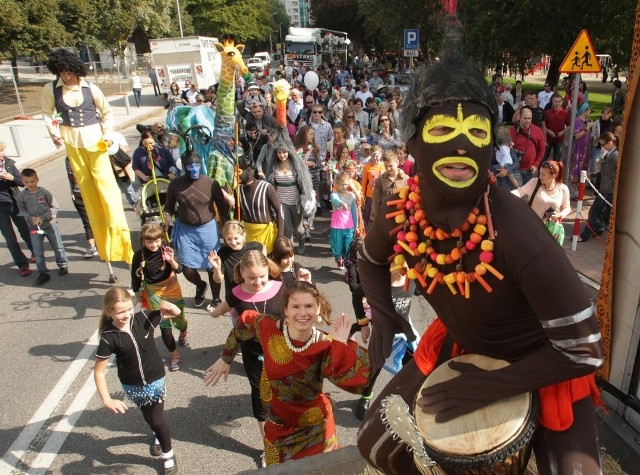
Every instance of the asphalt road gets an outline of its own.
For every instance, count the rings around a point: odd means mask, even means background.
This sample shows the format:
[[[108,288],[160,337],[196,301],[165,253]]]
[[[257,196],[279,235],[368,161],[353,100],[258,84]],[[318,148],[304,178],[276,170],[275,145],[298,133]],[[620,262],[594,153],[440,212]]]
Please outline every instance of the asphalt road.
[[[51,249],[45,245],[48,265],[52,272],[52,280],[43,287],[34,287],[35,272],[29,277],[20,277],[4,244],[0,244],[0,345],[3,363],[0,367],[0,453],[0,474],[17,472],[79,474],[146,474],[161,473],[162,462],[149,456],[150,432],[139,411],[132,405],[125,415],[115,415],[104,409],[96,392],[92,376],[93,360],[102,295],[110,286],[105,265],[94,259],[83,259],[82,254],[86,247],[83,229],[71,201],[62,158],[37,168],[43,186],[53,193],[60,205],[59,222],[70,264],[68,276],[58,277]],[[227,382],[212,388],[204,388],[202,373],[218,357],[231,325],[229,320],[210,318],[206,312],[193,306],[194,287],[180,277],[187,304],[191,344],[183,350],[180,372],[167,373],[168,395],[166,405],[174,446],[182,473],[232,474],[255,468],[262,450],[257,426],[251,415],[249,388],[238,356]],[[334,305],[334,314],[343,311],[352,316],[349,290],[331,257],[328,242],[328,220],[327,216],[318,218],[315,232],[304,255],[297,258],[300,263],[311,270],[315,281]],[[353,445],[359,422],[352,413],[358,398],[326,383],[333,402],[339,438],[344,445]],[[414,298],[412,314],[417,328],[422,332],[433,313],[423,299]],[[140,224],[137,214],[124,204],[136,249]],[[120,398],[124,397],[113,367],[106,375],[110,391]],[[113,264],[120,284],[129,286],[128,267],[123,264]],[[132,149],[137,145],[137,131],[132,127],[123,131]],[[380,388],[391,378],[384,370],[376,387]],[[158,335],[156,342],[167,362],[168,353]],[[148,124],[164,118],[160,116],[147,119]]]

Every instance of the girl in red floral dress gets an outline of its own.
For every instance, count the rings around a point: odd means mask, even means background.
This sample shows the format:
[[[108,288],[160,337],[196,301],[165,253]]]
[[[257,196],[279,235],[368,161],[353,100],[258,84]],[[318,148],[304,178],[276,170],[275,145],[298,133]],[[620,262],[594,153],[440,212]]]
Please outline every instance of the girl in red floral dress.
[[[296,280],[287,288],[284,295],[284,319],[253,311],[243,313],[228,338],[221,358],[205,371],[205,385],[210,386],[215,385],[221,377],[226,381],[231,363],[241,342],[257,337],[264,350],[264,371],[260,386],[261,397],[267,409],[264,440],[266,465],[279,463],[337,449],[339,445],[330,401],[323,391],[323,380],[327,379],[342,389],[355,393],[361,393],[367,386],[369,372],[367,351],[349,338],[350,322],[344,312],[332,323],[330,318],[331,306],[324,296],[310,283]],[[326,334],[314,326],[319,323],[332,324],[330,333]]]

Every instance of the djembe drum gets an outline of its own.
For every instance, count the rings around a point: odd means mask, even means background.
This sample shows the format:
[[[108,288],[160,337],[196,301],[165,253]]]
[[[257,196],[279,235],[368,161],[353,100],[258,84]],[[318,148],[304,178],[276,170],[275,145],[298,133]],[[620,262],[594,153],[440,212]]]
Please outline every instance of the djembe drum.
[[[415,410],[416,424],[425,444],[427,453],[442,468],[448,473],[474,475],[479,474],[520,475],[525,472],[531,451],[531,440],[538,423],[539,411],[537,397],[532,393],[527,393],[498,401],[486,407],[444,423],[437,423],[435,419],[436,415],[423,413],[417,406]],[[455,361],[471,363],[485,370],[495,370],[509,365],[506,361],[493,359],[479,355],[461,355]],[[448,364],[443,364],[428,376],[419,393],[424,389],[453,378],[460,373],[450,369]]]
[[[420,471],[426,475],[452,474],[459,475],[521,475],[525,473],[531,452],[531,441],[538,424],[539,405],[536,393],[527,393],[498,401],[486,407],[444,423],[435,422],[436,414],[425,414],[414,402],[414,419],[409,412],[409,408],[399,396],[391,395],[383,401],[383,419],[389,429],[412,448],[416,465]],[[455,361],[471,363],[485,370],[494,370],[507,366],[508,362],[479,355],[468,355],[458,356]],[[433,371],[426,379],[416,397],[416,402],[423,389],[456,377],[459,373],[453,370],[445,363]]]

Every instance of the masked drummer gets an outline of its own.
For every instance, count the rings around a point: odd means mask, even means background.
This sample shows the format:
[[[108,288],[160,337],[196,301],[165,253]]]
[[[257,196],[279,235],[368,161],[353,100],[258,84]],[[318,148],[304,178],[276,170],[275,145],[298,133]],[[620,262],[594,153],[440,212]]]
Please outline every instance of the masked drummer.
[[[511,396],[537,390],[541,400],[541,423],[533,442],[539,473],[573,473],[576,465],[582,474],[600,474],[600,459],[592,394],[598,399],[593,377],[603,358],[595,311],[565,253],[525,202],[490,182],[488,170],[495,147],[496,102],[479,69],[454,51],[445,51],[443,60],[415,73],[404,111],[403,121],[408,148],[416,162],[417,173],[413,188],[392,197],[378,212],[360,250],[358,265],[364,292],[372,310],[373,328],[369,347],[372,366],[379,369],[390,352],[395,333],[411,334],[406,322],[393,311],[389,269],[406,261],[411,277],[439,317],[422,338],[414,359],[397,374],[373,403],[358,434],[359,451],[371,464],[386,474],[418,474],[411,454],[386,430],[381,420],[380,401],[389,394],[399,394],[412,409],[418,395],[416,411],[436,414],[436,422],[445,422]],[[470,365],[452,363],[463,374],[417,393],[428,373],[461,350],[511,362],[508,368],[487,372]],[[456,38],[445,38],[444,44],[456,50]]]

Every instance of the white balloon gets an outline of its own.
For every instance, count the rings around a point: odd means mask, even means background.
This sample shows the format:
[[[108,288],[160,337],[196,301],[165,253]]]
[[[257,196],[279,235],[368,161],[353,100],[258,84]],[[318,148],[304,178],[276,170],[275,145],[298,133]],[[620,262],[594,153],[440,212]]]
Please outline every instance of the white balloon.
[[[304,76],[304,83],[307,88],[311,90],[315,89],[318,86],[319,82],[319,77],[316,72],[312,71],[308,71]]]

